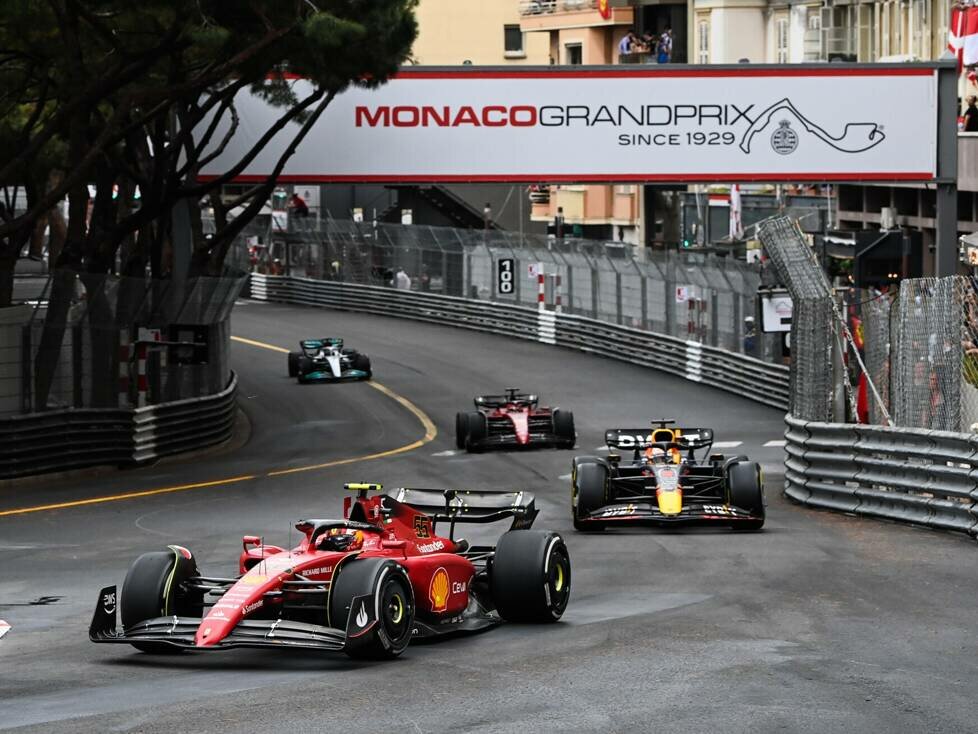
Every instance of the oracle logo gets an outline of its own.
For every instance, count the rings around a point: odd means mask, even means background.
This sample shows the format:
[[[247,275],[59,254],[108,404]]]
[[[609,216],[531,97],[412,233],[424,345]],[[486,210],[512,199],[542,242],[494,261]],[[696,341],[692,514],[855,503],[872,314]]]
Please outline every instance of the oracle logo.
[[[466,125],[476,127],[532,127],[538,124],[538,113],[536,107],[525,105],[506,106],[500,105],[491,105],[478,108],[470,106],[453,107],[449,106],[421,106],[400,105],[396,106],[378,106],[372,109],[366,106],[356,106],[355,111],[355,126],[360,127],[458,127]]]

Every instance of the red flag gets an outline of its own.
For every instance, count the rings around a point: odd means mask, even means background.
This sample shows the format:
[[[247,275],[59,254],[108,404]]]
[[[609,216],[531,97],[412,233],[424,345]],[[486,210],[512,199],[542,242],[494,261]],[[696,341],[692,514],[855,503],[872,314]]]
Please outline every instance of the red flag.
[[[978,64],[978,7],[970,7],[966,9],[966,17],[964,25],[963,44],[963,66],[969,66]]]

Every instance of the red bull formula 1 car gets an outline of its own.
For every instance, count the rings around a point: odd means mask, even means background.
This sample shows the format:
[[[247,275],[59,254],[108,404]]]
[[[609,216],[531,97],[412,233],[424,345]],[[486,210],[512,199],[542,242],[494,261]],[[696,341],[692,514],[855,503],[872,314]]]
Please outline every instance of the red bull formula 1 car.
[[[552,623],[561,617],[569,599],[571,566],[566,546],[558,533],[529,529],[537,513],[533,496],[525,492],[473,492],[458,490],[398,489],[388,494],[369,494],[381,485],[351,484],[357,495],[344,501],[344,519],[308,519],[295,525],[304,537],[293,550],[264,544],[259,536],[244,536],[237,574],[227,578],[200,575],[192,552],[179,546],[140,555],[129,569],[120,594],[114,585],[101,590],[90,629],[90,640],[100,643],[127,643],[145,652],[208,651],[237,647],[302,648],[343,652],[354,658],[392,658],[402,653],[411,640],[482,630],[506,621]],[[454,535],[457,524],[490,522],[512,518],[511,529],[502,535],[495,546],[475,546]],[[448,535],[437,534],[438,524],[448,525]],[[122,630],[116,627],[117,608],[121,612]]]
[[[712,429],[669,427],[675,420],[653,421],[654,429],[609,429],[604,437],[610,451],[607,457],[581,456],[573,460],[571,502],[574,527],[579,530],[602,530],[607,527],[638,524],[695,523],[728,525],[736,531],[760,531],[765,519],[762,473],[758,464],[741,455],[730,457],[708,453],[714,439]],[[706,460],[696,459],[697,450],[708,456]]]
[[[344,348],[343,339],[334,337],[304,340],[300,342],[300,351],[288,353],[288,373],[290,377],[297,377],[299,383],[318,382],[329,382],[371,379],[372,373],[371,364],[368,357],[354,349]]]
[[[476,412],[458,412],[456,418],[456,444],[458,449],[464,449],[469,452],[480,452],[488,448],[505,448],[542,447],[573,448],[576,441],[573,412],[559,408],[539,407],[537,395],[520,393],[518,388],[506,388],[504,395],[485,395],[474,398]]]

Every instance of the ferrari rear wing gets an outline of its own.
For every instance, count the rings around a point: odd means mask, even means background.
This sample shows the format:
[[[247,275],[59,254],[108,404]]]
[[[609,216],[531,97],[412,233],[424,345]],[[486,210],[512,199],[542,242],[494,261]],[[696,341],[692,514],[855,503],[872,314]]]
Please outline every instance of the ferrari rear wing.
[[[645,448],[659,431],[670,431],[675,433],[674,441],[682,447],[692,449],[700,449],[712,445],[714,438],[713,430],[708,428],[674,427],[670,429],[650,427],[643,428],[614,428],[605,430],[605,444],[611,448],[631,450]]]
[[[410,506],[428,515],[436,522],[465,523],[490,523],[513,517],[512,529],[525,529],[531,527],[538,513],[533,493],[522,491],[505,492],[497,491],[476,491],[456,489],[398,488],[388,493],[387,498]]]

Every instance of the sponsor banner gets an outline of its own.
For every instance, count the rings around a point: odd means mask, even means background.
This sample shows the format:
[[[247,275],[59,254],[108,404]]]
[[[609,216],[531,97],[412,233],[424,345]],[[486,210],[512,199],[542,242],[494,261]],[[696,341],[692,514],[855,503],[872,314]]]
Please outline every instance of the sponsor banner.
[[[937,72],[933,66],[832,65],[812,66],[742,67],[675,67],[667,69],[582,68],[575,70],[406,70],[377,90],[352,88],[336,97],[286,166],[281,180],[297,182],[606,181],[674,181],[929,180],[935,175],[937,124]],[[273,123],[280,111],[244,91],[236,101],[242,124],[225,151],[201,171],[204,178],[224,173]],[[243,170],[243,180],[266,175],[299,127],[291,124]],[[293,83],[300,98],[309,91],[310,83],[297,78]]]

